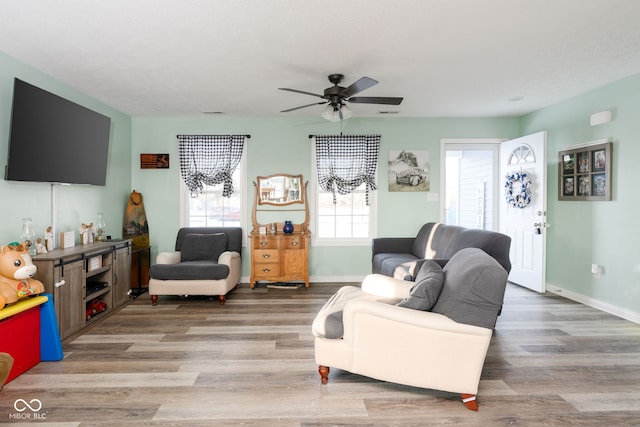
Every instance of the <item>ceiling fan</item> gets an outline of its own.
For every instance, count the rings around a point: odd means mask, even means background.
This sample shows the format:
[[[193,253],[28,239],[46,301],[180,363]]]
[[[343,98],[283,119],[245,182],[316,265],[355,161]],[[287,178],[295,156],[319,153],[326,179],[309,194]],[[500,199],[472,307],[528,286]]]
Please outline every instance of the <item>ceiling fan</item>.
[[[347,107],[346,103],[398,105],[402,102],[403,97],[354,97],[356,94],[377,84],[377,81],[368,77],[363,77],[347,87],[339,86],[345,76],[341,74],[331,74],[327,77],[334,86],[325,89],[323,95],[295,89],[285,88],[278,88],[281,90],[304,94],[322,98],[323,101],[304,105],[284,110],[280,112],[289,112],[315,105],[328,104],[321,116],[331,121],[337,121],[350,118],[352,114],[351,110]]]

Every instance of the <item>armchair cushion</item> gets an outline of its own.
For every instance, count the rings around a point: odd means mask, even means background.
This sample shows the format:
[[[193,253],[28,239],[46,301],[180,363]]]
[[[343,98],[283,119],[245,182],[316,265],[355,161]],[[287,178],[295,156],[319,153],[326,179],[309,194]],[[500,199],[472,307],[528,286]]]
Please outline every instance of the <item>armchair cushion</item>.
[[[444,282],[444,275],[442,267],[434,261],[430,260],[426,260],[422,264],[415,278],[415,283],[411,288],[409,296],[396,305],[417,310],[430,311],[438,299],[442,290]]]
[[[508,273],[499,262],[482,250],[477,248],[466,248],[455,253],[443,269],[446,284],[443,289],[432,311],[446,316],[457,322],[491,329],[495,327],[496,320],[503,302]]]
[[[214,261],[204,261],[186,261],[175,264],[156,264],[150,267],[150,275],[153,279],[162,280],[216,280],[228,278],[230,270],[228,266],[223,264],[219,264]]]
[[[415,264],[418,259],[417,257],[410,253],[380,253],[375,255],[373,272],[385,275],[391,277],[404,280],[411,280],[413,275]]]
[[[184,236],[180,253],[182,262],[189,261],[217,261],[220,255],[227,250],[228,242],[227,234],[222,233],[215,233],[211,234],[188,234]]]

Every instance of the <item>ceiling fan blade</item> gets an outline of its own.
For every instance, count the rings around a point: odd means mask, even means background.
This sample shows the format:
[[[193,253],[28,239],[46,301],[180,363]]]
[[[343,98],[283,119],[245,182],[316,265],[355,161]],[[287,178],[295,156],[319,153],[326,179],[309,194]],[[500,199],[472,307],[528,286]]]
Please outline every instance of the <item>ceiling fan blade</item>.
[[[346,100],[352,103],[375,104],[395,105],[399,105],[403,101],[403,97],[352,97]]]
[[[292,92],[304,94],[318,97],[323,98],[323,95],[321,95],[313,93],[295,89],[285,88],[279,88],[279,90],[289,91]]]
[[[322,102],[313,103],[305,105],[292,108],[286,110],[282,110],[281,113],[289,112],[304,108],[310,107],[310,106],[326,104],[328,102],[326,101]]]
[[[377,84],[378,84],[378,81],[367,77],[363,77],[358,80],[346,88],[341,92],[341,95],[348,98],[356,94]]]

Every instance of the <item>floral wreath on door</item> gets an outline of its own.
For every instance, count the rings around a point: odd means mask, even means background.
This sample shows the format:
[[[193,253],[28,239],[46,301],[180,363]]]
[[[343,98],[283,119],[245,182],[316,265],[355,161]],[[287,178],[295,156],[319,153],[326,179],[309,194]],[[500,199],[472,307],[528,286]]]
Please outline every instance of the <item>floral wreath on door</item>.
[[[510,207],[519,208],[521,209],[526,207],[532,203],[532,189],[533,183],[527,172],[519,171],[509,172],[506,176],[505,189],[505,200]]]

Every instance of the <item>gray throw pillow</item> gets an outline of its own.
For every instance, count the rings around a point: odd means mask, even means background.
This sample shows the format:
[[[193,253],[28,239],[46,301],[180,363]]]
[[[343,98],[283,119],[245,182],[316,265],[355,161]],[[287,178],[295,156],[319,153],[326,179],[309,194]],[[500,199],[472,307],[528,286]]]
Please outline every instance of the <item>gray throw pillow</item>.
[[[410,295],[397,304],[397,306],[426,311],[430,311],[437,301],[443,287],[444,279],[444,275],[442,267],[434,261],[430,260],[426,260],[422,264],[416,275],[415,282],[410,291]]]
[[[228,240],[226,234],[222,233],[214,233],[212,234],[188,234],[185,236],[180,250],[181,254],[181,261],[202,261],[206,260],[213,261],[217,261],[220,255],[227,250]]]

